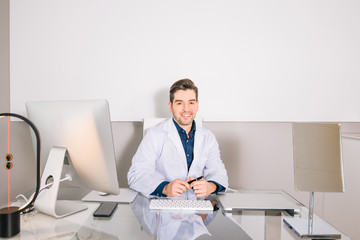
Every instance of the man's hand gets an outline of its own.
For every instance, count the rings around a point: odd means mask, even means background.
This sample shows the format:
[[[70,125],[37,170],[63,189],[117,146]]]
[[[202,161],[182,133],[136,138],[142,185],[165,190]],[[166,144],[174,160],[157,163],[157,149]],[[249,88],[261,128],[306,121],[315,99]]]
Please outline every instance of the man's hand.
[[[164,194],[169,197],[179,197],[185,192],[190,189],[190,186],[187,181],[179,179],[175,179],[175,180],[166,185],[163,190],[163,194]]]
[[[199,198],[202,197],[206,197],[215,191],[216,191],[217,187],[213,182],[208,182],[204,179],[200,179],[202,180],[195,181],[190,184],[190,188],[191,186],[194,190],[195,196]],[[189,180],[193,180],[195,178],[190,177]]]

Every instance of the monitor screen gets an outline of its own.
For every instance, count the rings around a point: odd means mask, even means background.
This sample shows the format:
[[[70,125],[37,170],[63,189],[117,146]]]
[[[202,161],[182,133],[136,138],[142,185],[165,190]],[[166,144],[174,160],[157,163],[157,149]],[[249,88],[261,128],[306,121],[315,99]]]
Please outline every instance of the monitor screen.
[[[341,136],[340,125],[336,123],[293,123],[292,127],[293,135],[293,149],[295,176],[295,187],[297,191],[318,192],[342,192],[345,190],[344,183]]]
[[[79,100],[75,101],[45,101],[27,102],[26,106],[28,117],[35,125],[39,131],[41,139],[41,157],[42,169],[43,171],[50,152],[53,147],[59,147],[66,148],[70,159],[65,158],[62,173],[62,179],[66,174],[71,175],[72,181],[66,181],[73,186],[85,187],[91,190],[95,190],[108,193],[117,194],[119,190],[116,167],[115,153],[114,149],[110,116],[108,102],[105,100]]]

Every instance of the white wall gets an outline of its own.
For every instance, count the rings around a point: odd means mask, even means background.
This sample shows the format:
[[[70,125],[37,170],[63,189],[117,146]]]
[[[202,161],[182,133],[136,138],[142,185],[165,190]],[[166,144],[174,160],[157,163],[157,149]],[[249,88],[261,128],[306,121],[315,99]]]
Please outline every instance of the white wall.
[[[360,121],[359,94],[360,37],[360,2],[353,0],[252,0],[206,0],[171,2],[164,0],[138,0],[134,1],[104,0],[64,0],[60,1],[26,0],[12,0],[10,5],[11,63],[11,110],[24,114],[24,102],[31,100],[106,98],[110,101],[111,114],[114,121],[139,121],[144,117],[167,117],[167,90],[174,81],[186,77],[193,79],[201,89],[200,98],[203,104],[199,112],[207,121]]]

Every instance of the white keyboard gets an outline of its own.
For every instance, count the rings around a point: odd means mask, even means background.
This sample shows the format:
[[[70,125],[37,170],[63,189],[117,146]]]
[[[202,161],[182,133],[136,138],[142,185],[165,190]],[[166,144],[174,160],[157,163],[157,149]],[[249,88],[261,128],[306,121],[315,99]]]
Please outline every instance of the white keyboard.
[[[149,207],[150,210],[165,210],[186,211],[213,211],[213,205],[212,205],[210,200],[184,200],[162,199],[151,199],[151,201]]]

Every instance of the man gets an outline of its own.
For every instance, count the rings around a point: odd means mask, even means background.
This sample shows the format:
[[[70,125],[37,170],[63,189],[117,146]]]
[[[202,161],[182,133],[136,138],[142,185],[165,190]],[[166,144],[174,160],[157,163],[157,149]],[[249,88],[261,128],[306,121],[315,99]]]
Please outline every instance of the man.
[[[189,79],[181,79],[173,84],[170,89],[170,97],[169,108],[174,118],[165,121],[158,125],[148,130],[132,160],[132,165],[129,170],[128,175],[128,182],[130,187],[148,197],[149,195],[158,196],[194,198],[194,194],[197,198],[207,197],[210,193],[217,193],[225,190],[228,186],[228,179],[226,170],[220,156],[219,147],[214,135],[209,131],[197,125],[194,120],[199,107],[198,94],[198,90],[194,83]]]

